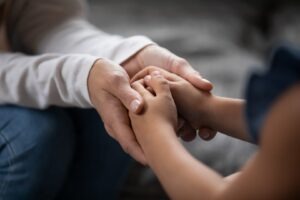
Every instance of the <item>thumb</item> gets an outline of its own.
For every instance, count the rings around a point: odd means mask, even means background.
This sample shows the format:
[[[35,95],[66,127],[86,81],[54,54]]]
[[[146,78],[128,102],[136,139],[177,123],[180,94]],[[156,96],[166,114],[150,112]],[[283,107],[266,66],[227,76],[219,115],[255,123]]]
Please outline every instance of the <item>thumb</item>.
[[[116,90],[114,95],[119,99],[126,108],[132,112],[137,114],[140,113],[143,107],[144,103],[143,99],[140,94],[129,85],[129,81],[128,83],[124,84]]]
[[[173,62],[170,62],[174,65],[170,68],[172,72],[180,76],[185,79],[191,83],[196,87],[199,89],[201,89],[207,91],[211,91],[213,87],[212,83],[206,79],[203,78],[198,71],[197,71],[184,59],[174,56],[173,59],[174,59]]]

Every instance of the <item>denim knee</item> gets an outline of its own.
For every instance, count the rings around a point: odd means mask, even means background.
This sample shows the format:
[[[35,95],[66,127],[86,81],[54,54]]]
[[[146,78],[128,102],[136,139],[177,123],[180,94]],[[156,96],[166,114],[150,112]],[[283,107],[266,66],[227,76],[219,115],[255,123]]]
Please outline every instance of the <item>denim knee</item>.
[[[24,199],[22,200],[49,199],[53,199],[58,193],[65,181],[73,157],[75,137],[72,122],[62,109],[56,108],[51,108],[44,111],[13,106],[1,106],[0,109],[0,199],[7,200]]]
[[[119,144],[107,134],[102,123],[98,113],[93,109],[69,109],[69,114],[72,118],[77,132],[77,140],[75,158],[72,172],[65,189],[59,199],[63,200],[68,199],[77,200],[86,199],[90,200],[107,199],[117,199],[120,187],[128,171],[128,168],[132,160],[130,158],[122,149]]]

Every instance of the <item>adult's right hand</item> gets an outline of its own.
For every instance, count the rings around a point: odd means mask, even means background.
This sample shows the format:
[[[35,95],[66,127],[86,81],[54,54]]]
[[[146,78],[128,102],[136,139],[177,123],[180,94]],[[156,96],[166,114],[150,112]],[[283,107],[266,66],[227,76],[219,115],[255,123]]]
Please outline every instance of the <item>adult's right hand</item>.
[[[98,59],[93,66],[90,72],[88,80],[88,86],[90,98],[93,105],[100,115],[103,121],[108,134],[120,143],[124,151],[131,155],[135,159],[141,163],[146,165],[146,160],[142,150],[135,137],[130,125],[130,121],[128,115],[128,110],[134,113],[138,113],[143,107],[143,99],[137,91],[131,88],[128,74],[121,66],[105,59]]]

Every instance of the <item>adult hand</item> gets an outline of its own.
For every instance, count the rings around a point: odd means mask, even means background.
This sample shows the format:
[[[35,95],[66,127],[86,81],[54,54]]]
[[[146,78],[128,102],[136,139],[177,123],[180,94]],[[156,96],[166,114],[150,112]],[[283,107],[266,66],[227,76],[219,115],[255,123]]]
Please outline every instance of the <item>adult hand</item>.
[[[197,71],[193,69],[189,63],[184,59],[175,55],[168,50],[157,45],[153,44],[148,46],[144,48],[131,58],[126,61],[122,65],[127,72],[131,79],[136,73],[137,73],[146,67],[151,66],[155,66],[176,74],[185,79],[191,83],[199,89],[206,91],[210,91],[213,87],[211,83],[207,80],[203,78]],[[187,123],[183,119],[178,121],[182,121],[179,134],[184,140],[189,141],[195,139],[195,130]],[[215,135],[215,131],[205,128],[199,130],[199,136],[203,139],[208,140],[212,139]]]
[[[139,93],[130,87],[129,77],[125,70],[119,65],[104,59],[100,59],[93,65],[88,78],[88,86],[90,98],[93,105],[100,115],[103,121],[108,134],[120,143],[124,151],[131,155],[135,159],[143,164],[147,164],[144,155],[140,146],[137,142],[134,134],[132,131],[128,115],[128,110],[137,114],[142,108],[143,104],[143,100]]]
[[[144,68],[150,66],[155,66],[176,74],[185,79],[191,83],[196,87],[201,90],[210,91],[214,86],[207,80],[202,77],[199,72],[192,68],[190,64],[184,59],[175,55],[168,50],[157,45],[153,44],[148,46],[147,46],[140,51],[135,55],[122,64],[130,77],[132,77],[138,72]]]
[[[137,92],[130,87],[129,78],[145,67],[152,65],[158,66],[181,76],[200,88],[206,90],[212,90],[212,84],[206,80],[201,78],[200,74],[191,67],[187,61],[173,54],[167,50],[156,45],[149,45],[122,64],[123,68],[119,65],[104,59],[101,59],[96,62],[92,68],[88,80],[88,87],[91,100],[94,106],[100,115],[104,123],[106,129],[110,136],[117,140],[125,151],[138,161],[145,165],[146,161],[144,155],[133,133],[131,128],[127,110],[137,113],[143,108],[143,99]],[[187,133],[194,131],[188,123],[181,123],[180,130],[181,130]],[[182,134],[185,139],[189,140],[193,138],[193,134]]]

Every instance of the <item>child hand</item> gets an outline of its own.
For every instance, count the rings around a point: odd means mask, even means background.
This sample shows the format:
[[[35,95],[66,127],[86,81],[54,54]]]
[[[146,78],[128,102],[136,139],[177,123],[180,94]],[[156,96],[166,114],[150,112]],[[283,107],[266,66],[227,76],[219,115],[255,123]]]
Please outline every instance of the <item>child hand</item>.
[[[147,76],[147,83],[145,83],[144,79],[139,80],[132,83],[132,87],[140,93],[144,99],[144,109],[141,114],[135,114],[131,112],[128,114],[131,120],[131,124],[133,129],[140,144],[141,144],[150,136],[154,134],[160,130],[164,130],[166,126],[171,127],[175,132],[177,124],[177,112],[176,107],[171,94],[168,82],[158,71],[154,71],[154,72]],[[147,89],[145,88],[151,88],[151,92]]]
[[[215,136],[216,132],[210,129],[210,123],[208,120],[210,113],[208,103],[212,95],[210,93],[202,91],[196,88],[186,80],[174,74],[159,68],[150,66],[146,68],[135,75],[132,80],[133,81],[146,77],[154,71],[159,71],[169,83],[171,91],[179,113],[194,129],[200,128],[199,135],[204,139],[210,139]],[[144,79],[147,85],[147,78]],[[194,132],[189,134],[195,134],[195,130]]]

